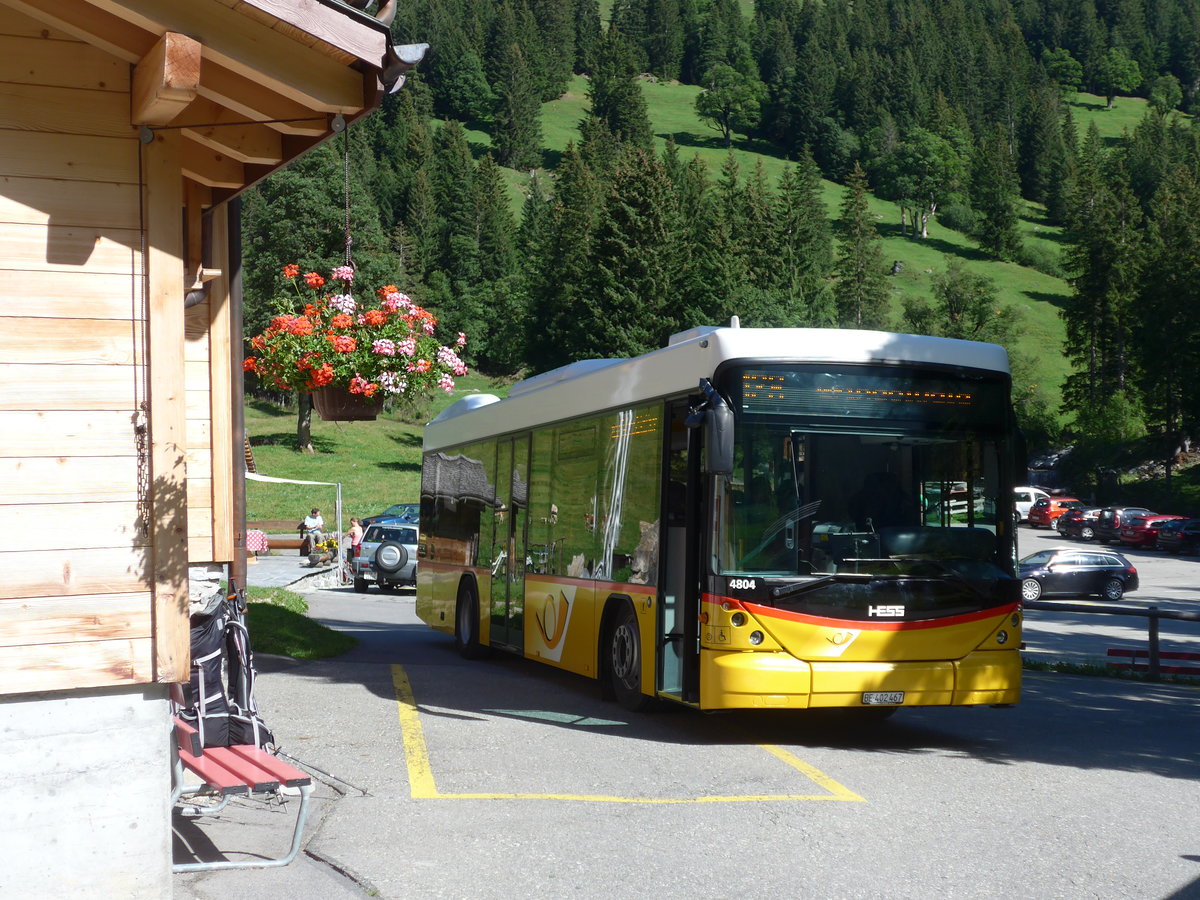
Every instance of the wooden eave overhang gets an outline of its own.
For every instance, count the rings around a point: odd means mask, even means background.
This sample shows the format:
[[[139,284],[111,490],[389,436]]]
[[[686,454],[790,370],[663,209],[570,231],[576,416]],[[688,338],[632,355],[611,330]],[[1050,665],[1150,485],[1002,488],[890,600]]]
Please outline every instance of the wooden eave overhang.
[[[416,61],[412,48],[392,46],[387,25],[336,0],[0,0],[4,4],[127,61],[134,71],[130,116],[131,133],[151,134],[158,129],[179,129],[183,138],[183,172],[192,196],[208,196],[213,203],[230,198],[378,106],[381,97]]]

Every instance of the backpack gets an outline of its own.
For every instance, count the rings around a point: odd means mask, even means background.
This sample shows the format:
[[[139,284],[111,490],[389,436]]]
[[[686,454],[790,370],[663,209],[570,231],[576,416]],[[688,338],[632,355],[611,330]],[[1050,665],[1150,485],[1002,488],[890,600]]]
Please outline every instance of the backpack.
[[[244,590],[231,583],[229,594],[209,612],[192,615],[190,637],[192,661],[187,702],[176,714],[197,729],[203,747],[250,745],[264,747],[275,744],[273,735],[262,720],[254,701],[253,690],[256,673],[245,619],[246,603]]]

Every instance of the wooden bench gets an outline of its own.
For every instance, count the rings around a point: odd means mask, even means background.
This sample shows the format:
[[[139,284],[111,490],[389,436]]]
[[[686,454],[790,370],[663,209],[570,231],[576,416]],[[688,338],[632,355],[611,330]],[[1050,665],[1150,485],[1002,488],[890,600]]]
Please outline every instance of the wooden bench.
[[[221,797],[219,805],[192,808],[198,812],[215,813],[224,808],[232,797],[254,793],[279,795],[283,788],[299,789],[300,801],[290,848],[286,856],[269,859],[227,860],[173,864],[173,872],[194,872],[221,869],[278,867],[288,865],[298,854],[313,786],[311,776],[254,745],[203,748],[197,729],[175,716],[176,753],[172,806],[189,797],[208,795]]]
[[[1159,672],[1163,674],[1184,675],[1200,677],[1200,653],[1188,652],[1160,651],[1158,655],[1160,660]],[[1106,656],[1131,660],[1127,662],[1108,661],[1107,666],[1112,668],[1145,672],[1149,671],[1149,650],[1119,648],[1108,648]]]

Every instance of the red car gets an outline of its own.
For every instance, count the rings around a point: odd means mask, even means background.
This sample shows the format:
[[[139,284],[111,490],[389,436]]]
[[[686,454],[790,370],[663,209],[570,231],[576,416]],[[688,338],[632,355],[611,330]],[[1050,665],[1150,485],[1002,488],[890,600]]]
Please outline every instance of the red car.
[[[1072,497],[1045,497],[1037,500],[1031,508],[1028,515],[1028,522],[1031,527],[1052,527],[1057,519],[1070,509],[1084,507],[1083,501]]]
[[[1155,547],[1160,527],[1166,522],[1183,518],[1182,516],[1161,514],[1133,516],[1121,530],[1119,535],[1120,541],[1124,544],[1136,547]]]

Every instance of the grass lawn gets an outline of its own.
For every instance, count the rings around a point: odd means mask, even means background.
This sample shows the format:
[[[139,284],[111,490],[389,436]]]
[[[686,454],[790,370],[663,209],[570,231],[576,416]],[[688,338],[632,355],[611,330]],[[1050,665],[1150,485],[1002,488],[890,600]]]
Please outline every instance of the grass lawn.
[[[256,652],[287,656],[298,659],[320,659],[341,655],[356,646],[358,641],[355,637],[329,628],[307,618],[308,604],[299,594],[280,588],[247,588],[247,625],[252,637],[252,646]]]

